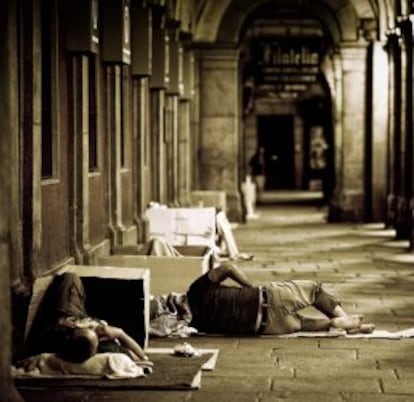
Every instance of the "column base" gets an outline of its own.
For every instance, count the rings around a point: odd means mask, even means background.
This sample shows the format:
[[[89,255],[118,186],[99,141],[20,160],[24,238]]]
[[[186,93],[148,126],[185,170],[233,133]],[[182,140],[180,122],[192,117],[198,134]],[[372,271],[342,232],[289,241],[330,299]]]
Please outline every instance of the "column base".
[[[343,191],[333,195],[329,205],[328,222],[364,222],[365,218],[364,205],[364,198],[362,193],[358,191]]]
[[[394,227],[396,231],[396,239],[409,239],[411,236],[411,228],[409,212],[409,202],[405,197],[401,196],[397,196],[395,203],[396,207],[395,212]]]
[[[242,205],[242,198],[239,192],[229,193],[227,191],[226,195],[227,213],[227,217],[230,222],[238,222],[240,223],[245,221],[244,213],[244,209]]]

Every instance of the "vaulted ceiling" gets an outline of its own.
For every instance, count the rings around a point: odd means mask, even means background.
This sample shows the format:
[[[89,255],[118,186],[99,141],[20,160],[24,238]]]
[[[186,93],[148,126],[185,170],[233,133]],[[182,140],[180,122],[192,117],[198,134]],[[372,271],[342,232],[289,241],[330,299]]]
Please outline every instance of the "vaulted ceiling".
[[[248,24],[255,18],[259,18],[260,14],[269,16],[269,9],[274,15],[291,10],[310,18],[316,18],[321,24],[326,34],[330,36],[335,43],[357,40],[360,35],[373,35],[380,39],[384,37],[387,30],[391,27],[395,19],[394,12],[396,0],[219,0],[167,0],[168,6],[175,10],[174,14],[181,20],[183,29],[192,32],[194,41],[207,42],[221,41],[226,42],[238,42],[242,37]],[[401,4],[401,12],[406,13],[405,7]]]

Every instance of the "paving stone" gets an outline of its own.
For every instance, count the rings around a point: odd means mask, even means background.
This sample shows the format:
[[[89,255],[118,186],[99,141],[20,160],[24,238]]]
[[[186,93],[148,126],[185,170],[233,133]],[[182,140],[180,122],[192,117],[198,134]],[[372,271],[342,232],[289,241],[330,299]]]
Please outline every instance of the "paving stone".
[[[410,379],[385,379],[383,382],[384,393],[407,394],[412,395],[413,401],[414,399],[414,382]]]
[[[304,377],[299,378],[292,378],[294,379],[280,378],[274,379],[272,386],[272,391],[278,391],[276,392],[294,390],[297,392],[312,392],[316,393],[349,392],[376,392],[380,393],[381,389],[379,381],[375,378],[371,379],[361,378],[342,378],[340,380],[327,380],[315,381],[315,378],[311,377]]]
[[[412,396],[408,395],[390,394],[380,394],[358,393],[352,394],[346,394],[342,397],[344,397],[344,402],[362,402],[360,401],[367,402],[412,402],[413,400]]]
[[[221,377],[225,376],[242,377],[264,377],[262,376],[271,377],[293,377],[296,371],[292,368],[269,367],[264,365],[254,367],[250,366],[243,366],[235,365],[228,367],[224,367],[220,366],[219,368],[215,369],[213,373],[205,373],[203,379],[207,376]]]
[[[260,401],[261,402],[311,402],[343,402],[341,395],[337,393],[329,393],[307,392],[303,393],[292,391],[287,391],[285,392],[280,392],[264,393]]]
[[[366,369],[377,370],[377,363],[374,359],[354,360],[346,360],[342,361],[334,357],[334,352],[332,353],[333,357],[328,360],[322,359],[317,360],[311,357],[303,358],[299,356],[290,358],[281,358],[277,360],[278,367],[283,368],[295,368],[305,370],[312,370],[316,367],[320,367],[322,364],[326,367],[330,367],[333,369],[340,369],[352,371],[358,369]]]
[[[334,367],[320,365],[312,370],[304,369],[300,367],[295,367],[295,377],[297,378],[314,377],[315,381],[335,381],[346,378],[349,379],[357,378],[364,379],[375,378],[380,380],[385,379],[395,380],[397,376],[396,372],[392,369],[377,370],[376,372],[372,367],[366,368]]]
[[[239,377],[234,375],[225,377],[216,376],[212,376],[205,375],[202,379],[202,385],[203,389],[222,390],[227,391],[231,389],[239,391],[250,391],[248,392],[257,391],[263,391],[270,390],[272,382],[272,377],[261,376],[249,377]],[[277,376],[278,380],[281,378]]]
[[[249,391],[239,392],[235,390],[215,391],[206,391],[205,392],[203,388],[197,392],[193,392],[187,402],[227,402],[231,401],[244,402],[257,402],[261,401],[260,397],[261,393],[257,391]]]

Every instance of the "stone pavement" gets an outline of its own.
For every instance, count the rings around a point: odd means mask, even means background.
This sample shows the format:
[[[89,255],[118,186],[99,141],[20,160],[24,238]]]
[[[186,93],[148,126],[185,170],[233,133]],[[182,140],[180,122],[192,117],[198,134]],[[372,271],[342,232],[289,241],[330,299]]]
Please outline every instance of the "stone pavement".
[[[65,391],[58,395],[52,390],[23,392],[27,401],[136,401],[243,402],[304,401],[342,401],[357,402],[414,401],[414,338],[405,340],[320,338],[283,339],[271,337],[193,337],[188,340],[193,346],[221,349],[215,371],[203,373],[201,390],[191,392],[171,391],[158,392],[150,391]],[[325,224],[325,211],[310,205],[280,206],[263,206],[257,210],[261,217],[238,227],[234,232],[241,252],[253,253],[255,257],[253,261],[239,263],[253,281],[258,283],[270,280],[282,280],[290,278],[320,280],[343,301],[343,305],[349,312],[365,314],[365,321],[373,321],[378,328],[393,331],[414,326],[414,266],[409,257],[402,262],[398,257],[404,254],[406,243],[394,241],[394,231],[384,229],[383,225]],[[150,340],[150,347],[173,347],[178,340]],[[309,314],[318,314],[310,310]]]

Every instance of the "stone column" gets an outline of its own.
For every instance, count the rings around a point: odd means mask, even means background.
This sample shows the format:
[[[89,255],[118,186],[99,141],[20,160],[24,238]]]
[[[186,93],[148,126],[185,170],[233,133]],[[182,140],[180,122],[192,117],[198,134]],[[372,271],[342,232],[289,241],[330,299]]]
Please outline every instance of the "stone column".
[[[19,94],[18,71],[19,61],[17,53],[18,47],[18,32],[16,2],[12,0],[0,1],[0,89],[1,93],[0,102],[0,131],[2,135],[0,143],[0,181],[1,185],[0,198],[0,336],[0,399],[6,401],[23,401],[14,386],[10,373],[12,354],[12,339],[10,283],[13,262],[12,241],[13,223],[10,213],[10,206],[12,201],[19,197],[16,187],[13,183],[14,177],[13,173],[20,162],[14,158],[11,151],[13,144],[19,136]]]
[[[134,220],[137,227],[137,241],[140,243],[145,243],[148,237],[148,222],[145,216],[145,211],[148,204],[151,200],[152,182],[152,178],[150,172],[150,149],[149,145],[150,137],[150,117],[149,98],[150,90],[149,79],[152,70],[151,66],[152,58],[152,9],[144,2],[140,2],[136,1],[131,3],[131,71],[133,78],[132,102],[133,116],[133,124],[132,129],[134,141],[134,151],[133,155],[134,164],[133,168],[134,176]]]
[[[388,65],[387,54],[385,50],[385,44],[381,42],[374,42],[372,45],[372,143],[371,174],[371,193],[372,197],[371,208],[371,220],[375,222],[384,220],[386,212],[387,178],[387,172],[389,168],[387,164],[387,150],[388,115],[387,111],[389,102],[388,97],[389,82],[388,81]]]
[[[410,15],[406,22],[407,26],[407,37],[406,35],[408,56],[407,71],[407,122],[408,126],[407,135],[407,164],[406,168],[407,174],[407,196],[409,205],[408,206],[408,216],[407,220],[409,224],[409,228],[410,252],[414,251],[414,172],[414,152],[413,148],[414,142],[414,136],[413,132],[414,124],[414,93],[413,89],[414,81],[414,16]]]
[[[388,51],[388,59],[389,73],[388,77],[389,85],[389,91],[388,114],[389,118],[388,127],[388,173],[387,177],[388,185],[387,199],[386,226],[391,227],[394,225],[396,212],[396,196],[400,181],[399,175],[396,175],[398,162],[398,156],[396,150],[396,138],[399,137],[399,120],[397,116],[396,110],[399,110],[399,96],[400,92],[397,86],[397,76],[399,76],[399,53],[398,38],[395,32],[389,32],[387,45]]]
[[[80,55],[78,56],[73,56],[70,64],[71,72],[71,105],[72,129],[71,138],[73,150],[71,165],[73,170],[72,197],[71,203],[73,212],[72,219],[73,242],[72,246],[77,264],[88,264],[90,261],[88,255],[88,249],[90,248],[89,233],[89,122],[89,96],[88,73],[88,56]]]
[[[21,23],[25,27],[20,29],[23,35],[20,41],[22,48],[21,56],[25,62],[19,61],[23,66],[22,74],[25,78],[20,89],[23,98],[21,115],[23,131],[16,135],[9,152],[14,154],[16,167],[13,171],[15,189],[13,190],[9,214],[13,222],[14,229],[11,234],[12,238],[14,269],[12,275],[15,281],[21,269],[26,279],[32,280],[39,272],[39,268],[42,243],[42,204],[41,167],[42,147],[41,143],[42,131],[42,123],[41,94],[39,90],[42,78],[41,65],[42,59],[41,50],[41,11],[40,0],[35,0],[20,4],[25,18]],[[24,198],[20,193],[20,186],[24,186]],[[19,65],[16,61],[14,69]],[[22,251],[22,240],[24,246]]]
[[[228,209],[228,219],[235,221],[243,221],[241,198],[239,190],[240,182],[238,167],[239,155],[239,118],[240,114],[238,60],[238,50],[227,48],[200,49],[200,91],[199,95],[200,103],[200,177],[199,190],[220,190],[226,192]]]
[[[200,189],[201,175],[201,168],[199,163],[200,157],[200,134],[201,130],[200,115],[200,87],[201,89],[200,80],[200,57],[193,51],[193,73],[192,100],[190,108],[190,154],[191,174],[190,189],[195,190]]]
[[[150,80],[150,96],[151,158],[151,177],[153,187],[152,200],[165,204],[167,200],[166,159],[166,130],[165,126],[166,98],[166,90],[169,84],[169,70],[170,66],[169,53],[169,36],[166,27],[166,8],[162,6],[154,5],[152,7],[152,66]]]
[[[147,239],[147,223],[145,219],[145,210],[150,200],[151,188],[151,184],[148,164],[149,158],[149,148],[148,144],[149,140],[149,86],[148,77],[136,77],[133,82],[133,105],[134,111],[133,115],[134,159],[134,174],[135,178],[134,182],[135,190],[134,205],[135,221],[138,233],[138,243],[144,243]]]
[[[341,117],[343,108],[343,80],[340,54],[333,54],[333,61],[334,85],[335,88],[334,105],[334,131],[335,135],[334,144],[335,147],[334,152],[335,186],[335,194],[334,198],[338,199],[340,190],[342,187],[342,177],[343,155],[343,121]]]
[[[178,200],[181,205],[188,205],[190,201],[189,200],[191,177],[191,162],[190,133],[190,101],[187,99],[180,99],[179,104],[178,136]]]
[[[337,161],[338,165],[336,188],[331,207],[330,220],[363,221],[365,217],[365,201],[364,197],[365,187],[365,174],[364,165],[365,161],[366,97],[366,75],[367,43],[356,43],[341,46],[340,51],[342,66],[342,84],[343,96],[342,111],[340,116],[342,132],[342,150],[338,149],[339,145],[335,144],[341,156]]]
[[[167,200],[169,205],[174,206],[178,206],[178,161],[178,95],[174,94],[167,94],[166,98],[165,129],[166,162],[166,180]]]
[[[165,89],[151,89],[150,95],[151,113],[150,121],[151,121],[150,135],[151,139],[150,145],[151,153],[151,170],[152,192],[152,200],[162,203],[166,203],[166,198],[165,147],[165,115],[164,111],[165,107]]]
[[[106,102],[107,106],[105,111],[107,122],[107,145],[106,152],[107,158],[108,180],[109,218],[109,225],[111,236],[112,246],[122,245],[122,235],[125,229],[122,223],[122,199],[121,176],[121,134],[122,126],[121,121],[122,117],[121,108],[121,65],[109,64],[105,66],[106,78]]]
[[[411,112],[411,95],[412,91],[411,87],[412,83],[411,74],[412,66],[411,45],[412,39],[411,24],[407,18],[400,22],[401,32],[401,36],[399,40],[400,48],[400,85],[401,85],[399,114],[396,115],[399,120],[400,134],[396,151],[399,156],[397,170],[400,178],[399,189],[397,189],[396,212],[394,224],[396,231],[397,238],[402,239],[406,239],[410,237],[410,228],[409,205],[412,189],[411,181],[412,175],[410,171],[411,167],[412,151]]]

